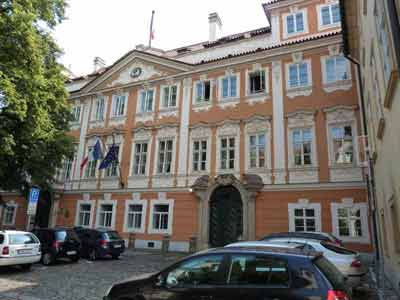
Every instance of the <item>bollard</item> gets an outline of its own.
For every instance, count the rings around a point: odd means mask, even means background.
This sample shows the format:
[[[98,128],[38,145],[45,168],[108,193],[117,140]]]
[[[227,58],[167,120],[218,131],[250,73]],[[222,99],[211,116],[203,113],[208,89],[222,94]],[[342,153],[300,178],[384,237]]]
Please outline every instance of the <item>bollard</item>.
[[[189,243],[189,252],[192,253],[196,252],[197,248],[197,238],[196,236],[192,236],[191,238],[190,236]]]
[[[130,233],[129,236],[129,248],[133,248],[131,249],[135,248],[135,241],[136,237],[135,233]]]
[[[168,235],[164,235],[162,241],[162,245],[161,249],[162,253],[167,253],[169,249],[170,240],[170,236]]]

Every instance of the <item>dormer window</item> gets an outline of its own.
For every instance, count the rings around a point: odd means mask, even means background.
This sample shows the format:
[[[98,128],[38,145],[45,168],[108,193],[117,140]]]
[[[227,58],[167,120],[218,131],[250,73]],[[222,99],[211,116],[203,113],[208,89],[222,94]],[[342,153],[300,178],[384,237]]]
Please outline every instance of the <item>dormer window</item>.
[[[297,12],[286,16],[286,21],[287,33],[288,35],[292,34],[299,33],[303,32],[305,30],[304,21],[304,13],[302,10],[301,12]]]
[[[207,102],[209,102],[211,98],[211,84],[209,80],[205,81],[200,81],[196,83],[196,93],[195,100],[196,98],[196,103]]]
[[[249,73],[249,93],[251,94],[255,94],[265,92],[266,88],[266,80],[265,71],[263,70],[259,70]]]
[[[140,113],[152,112],[153,110],[154,92],[153,88],[148,90],[144,90],[140,92]]]
[[[320,11],[321,25],[324,26],[335,25],[341,22],[339,3],[334,3],[336,4],[332,4],[321,6]]]
[[[171,85],[173,86],[169,86],[163,87],[162,94],[162,108],[167,108],[176,107],[177,99],[177,86],[175,85]]]

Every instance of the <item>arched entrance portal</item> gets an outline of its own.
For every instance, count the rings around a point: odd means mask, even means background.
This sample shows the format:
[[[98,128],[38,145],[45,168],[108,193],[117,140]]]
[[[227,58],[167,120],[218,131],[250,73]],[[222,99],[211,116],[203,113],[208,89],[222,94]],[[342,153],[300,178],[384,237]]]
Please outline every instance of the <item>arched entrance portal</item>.
[[[214,190],[210,198],[209,235],[209,243],[211,247],[220,247],[230,243],[238,241],[243,235],[243,206],[240,193],[236,188],[230,185],[231,186],[220,186]]]

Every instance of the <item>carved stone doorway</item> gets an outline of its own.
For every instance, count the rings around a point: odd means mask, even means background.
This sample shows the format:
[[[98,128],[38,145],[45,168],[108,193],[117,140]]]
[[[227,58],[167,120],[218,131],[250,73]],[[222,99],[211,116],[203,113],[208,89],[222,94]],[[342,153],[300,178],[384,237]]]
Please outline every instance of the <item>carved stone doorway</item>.
[[[209,243],[211,247],[221,247],[237,241],[241,239],[243,234],[243,209],[241,197],[239,192],[234,186],[220,186],[214,190],[210,198],[209,234]]]
[[[230,189],[230,191],[240,201],[242,206],[241,213],[241,220],[237,221],[237,226],[243,229],[235,229],[236,233],[231,235],[237,239],[250,240],[255,240],[255,227],[256,223],[255,208],[255,201],[257,192],[261,190],[264,185],[260,176],[253,174],[246,174],[242,175],[242,180],[238,180],[233,174],[224,174],[216,177],[212,177],[205,175],[198,178],[193,185],[192,188],[199,200],[197,244],[197,250],[205,249],[210,247],[229,242],[232,237],[228,238],[224,241],[224,235],[221,241],[216,241],[211,237],[211,233],[215,230],[213,226],[210,226],[210,209],[214,209],[214,207],[218,201],[214,202],[214,195],[220,194],[219,189],[223,194],[224,188]],[[241,210],[236,206],[236,212]],[[237,234],[241,231],[241,236]],[[238,202],[234,201],[237,205]]]

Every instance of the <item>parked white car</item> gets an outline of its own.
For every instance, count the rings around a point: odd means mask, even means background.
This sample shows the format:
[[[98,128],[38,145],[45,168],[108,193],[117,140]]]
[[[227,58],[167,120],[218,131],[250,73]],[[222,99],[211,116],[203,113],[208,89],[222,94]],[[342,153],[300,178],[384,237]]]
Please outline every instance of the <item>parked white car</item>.
[[[324,241],[308,239],[292,238],[278,238],[274,239],[269,239],[266,243],[277,243],[282,246],[282,243],[286,243],[290,244],[295,243],[296,245],[303,244],[303,251],[313,251],[322,252],[325,257],[338,268],[341,273],[345,275],[348,279],[348,284],[354,287],[360,284],[361,278],[363,276],[367,273],[367,268],[363,266],[360,260],[360,257],[358,253],[349,249],[341,247],[331,243]]]
[[[0,266],[9,266],[18,265],[25,270],[29,270],[32,264],[40,261],[41,257],[40,242],[38,238],[33,234],[29,232],[8,230],[0,231]]]

